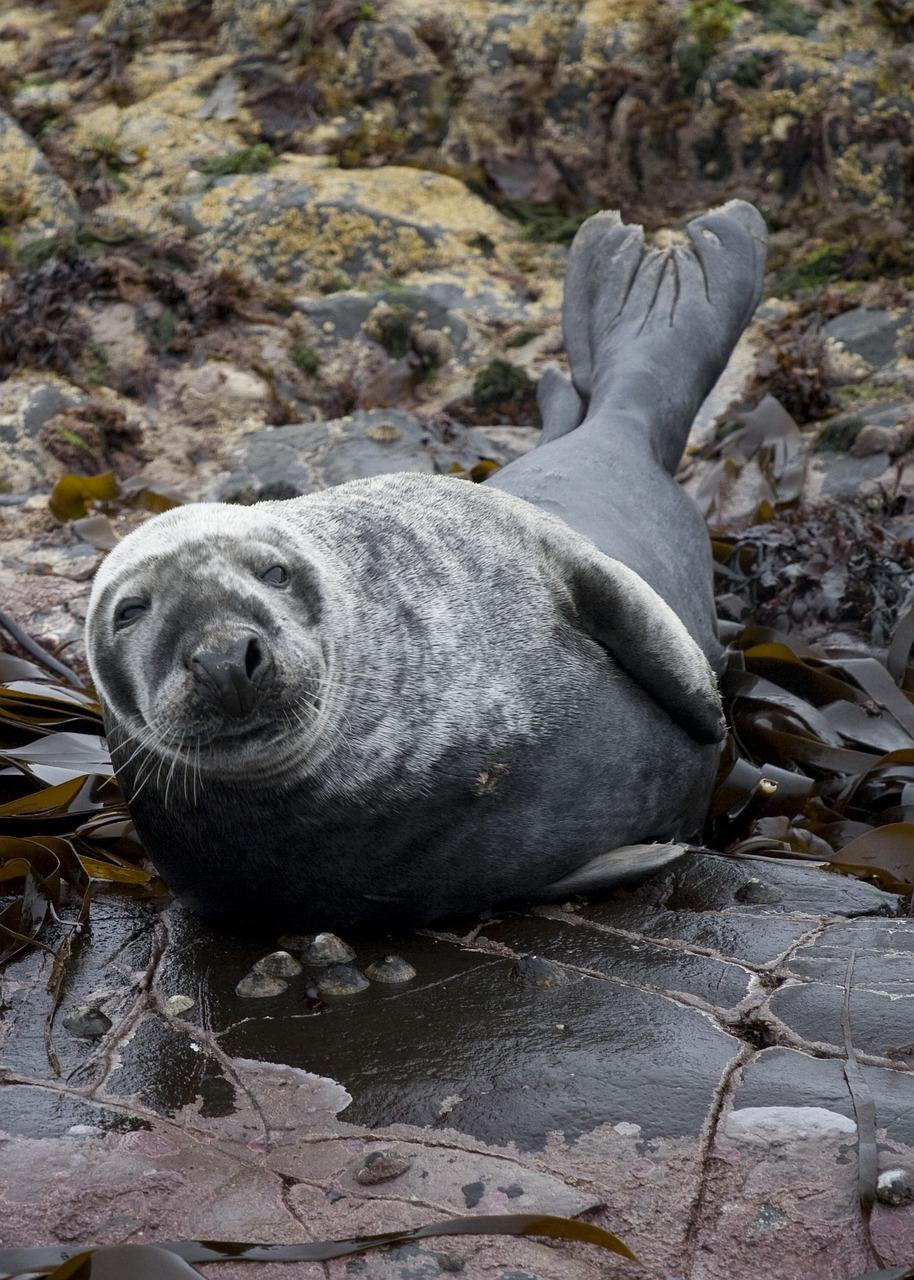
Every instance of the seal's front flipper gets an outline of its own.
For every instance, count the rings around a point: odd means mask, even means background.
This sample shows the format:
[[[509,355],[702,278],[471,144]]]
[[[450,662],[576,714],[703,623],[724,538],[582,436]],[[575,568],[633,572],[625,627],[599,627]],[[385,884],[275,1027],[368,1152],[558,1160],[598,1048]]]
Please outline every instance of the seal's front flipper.
[[[624,225],[616,213],[603,212],[585,221],[570,249],[563,308],[563,326],[574,386],[588,407],[588,418],[600,418],[611,431],[614,422],[628,423],[649,439],[667,470],[675,471],[696,412],[723,370],[760,297],[765,266],[767,234],[764,220],[755,208],[743,201],[733,201],[693,220],[666,248],[646,247],[642,228]]]
[[[676,614],[646,582],[624,564],[595,550],[582,553],[579,543],[574,547],[568,567],[572,606],[578,625],[611,654],[617,664],[659,704],[681,728],[700,744],[719,743],[726,731],[716,679],[707,659]]]
[[[537,388],[537,400],[543,426],[538,445],[549,443],[575,429],[584,418],[585,406],[571,382],[555,367],[545,369]]]
[[[682,858],[687,851],[687,845],[671,842],[623,846],[599,855],[567,875],[537,891],[532,896],[541,901],[553,901],[573,895],[601,892],[641,879]]]

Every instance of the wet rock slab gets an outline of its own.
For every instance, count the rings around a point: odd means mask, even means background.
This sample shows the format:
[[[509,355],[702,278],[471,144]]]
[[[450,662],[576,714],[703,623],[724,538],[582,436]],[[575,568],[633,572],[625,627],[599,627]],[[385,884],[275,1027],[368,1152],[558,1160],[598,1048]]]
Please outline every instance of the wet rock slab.
[[[710,1280],[748,1273],[827,1280],[866,1272],[870,1261],[857,1203],[856,1118],[843,1071],[842,1005],[849,980],[851,1035],[876,1104],[880,1170],[914,1170],[914,1038],[907,1009],[914,991],[914,922],[899,915],[899,900],[870,886],[798,864],[691,855],[640,885],[604,898],[520,910],[413,934],[345,938],[363,975],[393,952],[417,972],[408,984],[370,981],[366,988],[324,999],[318,982],[327,969],[307,960],[274,996],[242,1001],[235,987],[280,941],[214,931],[181,910],[111,898],[98,902],[91,941],[77,952],[53,1036],[61,1073],[50,1070],[45,1043],[47,962],[36,953],[7,969],[0,989],[0,1243],[20,1245],[191,1236],[279,1241],[328,1238],[413,1226],[444,1216],[525,1211],[582,1215],[619,1233],[655,1273]],[[411,1245],[301,1275],[423,1277],[452,1273],[558,1280],[638,1274],[581,1246],[550,1247],[532,1240],[469,1237]],[[886,1260],[900,1264],[914,1255],[914,1208],[904,1203],[877,1205],[872,1231]],[[91,1041],[66,1030],[63,1018],[84,1006],[102,1011],[111,1028]]]

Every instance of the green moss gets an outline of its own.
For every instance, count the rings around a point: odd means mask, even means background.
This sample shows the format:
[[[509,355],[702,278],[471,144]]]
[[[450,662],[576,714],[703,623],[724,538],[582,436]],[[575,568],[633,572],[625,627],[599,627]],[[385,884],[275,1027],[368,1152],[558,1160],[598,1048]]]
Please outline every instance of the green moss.
[[[174,311],[169,307],[165,305],[158,319],[153,337],[153,344],[158,354],[164,354],[170,349],[176,333],[177,323]]]
[[[413,316],[409,309],[402,305],[392,305],[384,303],[385,309],[382,314],[373,316],[367,330],[372,338],[382,346],[389,356],[399,359],[405,357],[410,349],[413,323]]]
[[[358,15],[361,20],[366,21],[377,21],[377,12],[375,6],[369,3],[362,3],[359,7],[359,11]]]
[[[292,359],[297,368],[305,375],[309,377],[315,377],[320,369],[321,361],[319,355],[308,345],[300,341],[295,341],[292,346],[291,351]]]
[[[83,228],[74,233],[68,233],[43,238],[32,241],[18,250],[18,265],[26,271],[37,270],[52,258],[57,257],[73,262],[78,258],[93,259],[111,251],[111,245],[120,243],[121,239],[116,236],[103,237],[92,230]]]
[[[435,381],[440,365],[440,361],[436,358],[432,357],[422,362],[414,372],[411,380],[414,387],[418,387],[427,385]]]
[[[109,359],[106,349],[98,343],[92,342],[88,347],[86,357],[86,369],[89,382],[96,385],[103,383],[107,374]]]
[[[762,29],[766,32],[782,32],[789,35],[800,36],[808,35],[817,27],[818,19],[793,0],[761,0],[754,6],[762,16]]]
[[[87,441],[78,433],[59,424],[56,428],[56,433],[65,441],[71,445],[80,449],[85,452],[91,457],[95,456],[94,451]]]
[[[846,258],[842,250],[827,246],[821,246],[799,261],[796,265],[785,272],[782,281],[782,288],[789,293],[818,287],[838,277],[844,269]]]
[[[100,132],[90,137],[87,150],[94,159],[104,159],[113,164],[120,163],[119,157],[122,149],[116,137],[111,134]]]
[[[884,401],[905,398],[906,390],[904,382],[899,380],[890,382],[877,384],[866,382],[855,384],[847,384],[837,387],[835,394],[839,404],[843,407],[849,407],[861,404],[872,404]]]
[[[692,94],[705,67],[716,52],[732,34],[733,23],[740,13],[740,6],[732,0],[691,0],[683,14],[687,34],[687,38],[678,45],[676,56],[678,73],[685,92]]]
[[[506,345],[509,348],[518,348],[526,345],[535,338],[541,335],[543,331],[542,329],[533,327],[525,327],[507,340]]]
[[[566,213],[555,206],[539,204],[524,200],[508,201],[500,206],[501,211],[523,224],[525,238],[535,243],[547,243],[570,244],[580,226],[595,209],[573,215]],[[474,247],[485,247],[471,242]]]
[[[765,67],[765,58],[760,54],[751,52],[738,60],[729,77],[738,86],[746,88],[757,88],[761,82]]]
[[[278,158],[267,143],[259,143],[223,156],[204,161],[199,167],[202,172],[214,178],[231,175],[263,173],[278,162]]]
[[[732,33],[733,23],[740,13],[740,6],[732,0],[693,0],[685,7],[684,18],[689,33],[698,44],[701,49],[709,55],[728,39]]]
[[[472,395],[474,407],[479,414],[487,414],[510,405],[517,405],[533,395],[534,385],[524,370],[502,359],[495,359],[482,369],[475,378]]]
[[[813,446],[812,452],[847,452],[851,447],[865,424],[864,418],[854,416],[845,418],[835,419],[824,427]]]

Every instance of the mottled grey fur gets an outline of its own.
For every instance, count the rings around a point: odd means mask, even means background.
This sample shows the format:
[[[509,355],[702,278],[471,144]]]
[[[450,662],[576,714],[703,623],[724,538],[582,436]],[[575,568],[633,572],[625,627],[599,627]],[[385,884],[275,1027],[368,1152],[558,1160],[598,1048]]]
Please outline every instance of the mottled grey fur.
[[[692,416],[720,371],[757,301],[764,259],[764,227],[751,206],[734,204],[689,225],[692,247],[646,251],[638,231],[605,214],[586,223],[572,248],[564,319],[573,386],[550,374],[540,391],[546,426],[541,446],[479,487],[453,478],[399,475],[354,482],[308,497],[244,508],[209,503],[175,510],[147,523],[113,551],[96,577],[87,624],[90,659],[119,773],[139,831],[170,885],[204,914],[332,927],[432,918],[540,890],[618,845],[691,835],[703,819],[723,729],[712,665],[718,657],[707,537],[698,511],[672,478]],[[250,719],[228,722],[195,685],[188,659],[200,644],[218,648],[251,631],[271,647],[273,666]],[[149,600],[147,612],[118,632],[113,611],[126,596]],[[279,590],[258,576],[276,562],[289,568],[290,585]]]

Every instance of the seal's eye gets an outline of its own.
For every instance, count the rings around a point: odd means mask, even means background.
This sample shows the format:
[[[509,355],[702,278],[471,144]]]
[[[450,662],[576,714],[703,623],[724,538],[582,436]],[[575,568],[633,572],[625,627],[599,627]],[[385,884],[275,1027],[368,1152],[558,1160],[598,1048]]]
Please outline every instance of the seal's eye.
[[[285,586],[289,580],[289,575],[287,570],[281,565],[277,564],[270,567],[261,574],[261,580],[269,585],[277,587]]]
[[[119,630],[129,625],[145,612],[148,606],[147,601],[137,598],[128,598],[120,603],[115,612],[114,620],[116,629]]]

